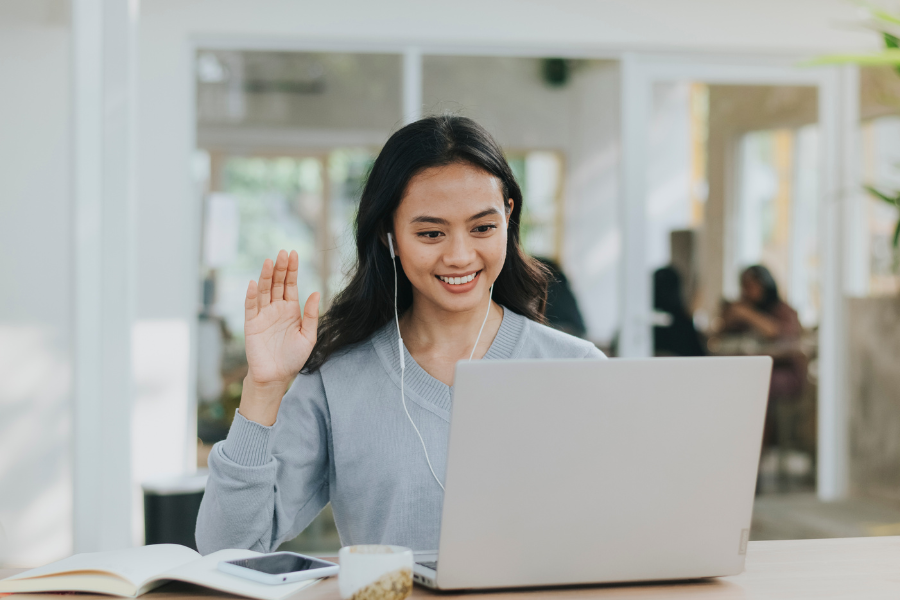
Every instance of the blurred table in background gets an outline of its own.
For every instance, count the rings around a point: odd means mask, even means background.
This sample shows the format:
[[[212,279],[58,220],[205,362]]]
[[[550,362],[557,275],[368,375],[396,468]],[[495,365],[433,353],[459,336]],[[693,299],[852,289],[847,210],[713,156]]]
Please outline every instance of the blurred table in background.
[[[710,336],[706,346],[711,356],[771,356],[775,358],[787,358],[798,354],[810,359],[815,357],[817,353],[817,331],[805,331],[799,338],[784,340],[767,340],[755,335],[745,334],[717,334]]]

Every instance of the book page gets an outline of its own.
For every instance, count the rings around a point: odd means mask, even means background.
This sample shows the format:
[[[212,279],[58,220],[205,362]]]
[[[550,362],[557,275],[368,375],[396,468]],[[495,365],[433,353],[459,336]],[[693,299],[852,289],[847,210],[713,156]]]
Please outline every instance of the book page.
[[[76,592],[99,593],[119,596],[132,597],[136,591],[136,586],[117,576],[93,571],[79,571],[79,572],[10,581],[6,579],[0,582],[0,597],[10,593],[63,593]]]
[[[248,550],[225,549],[214,553],[199,560],[175,568],[160,574],[157,578],[182,581],[233,594],[261,600],[282,600],[298,591],[315,583],[320,580],[310,580],[293,583],[272,585],[260,583],[216,570],[219,562],[247,558],[260,555],[260,553]]]
[[[29,570],[4,580],[10,583],[18,580],[40,578],[48,578],[62,573],[71,574],[80,572],[107,573],[120,577],[136,588],[140,587],[148,580],[153,579],[160,573],[196,560],[201,557],[198,553],[184,546],[172,544],[160,544],[113,551],[77,554],[44,566]]]

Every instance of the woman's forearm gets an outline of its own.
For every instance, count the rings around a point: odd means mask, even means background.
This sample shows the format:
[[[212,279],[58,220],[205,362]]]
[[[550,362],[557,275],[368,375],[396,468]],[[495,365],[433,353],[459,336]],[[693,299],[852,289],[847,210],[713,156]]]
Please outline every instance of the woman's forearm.
[[[778,338],[781,334],[781,328],[778,321],[762,313],[756,311],[752,311],[747,314],[745,318],[747,323],[760,334],[768,338]]]
[[[281,401],[291,382],[279,382],[264,384],[257,384],[249,373],[244,379],[239,410],[240,414],[245,418],[265,426],[272,426],[276,421]]]

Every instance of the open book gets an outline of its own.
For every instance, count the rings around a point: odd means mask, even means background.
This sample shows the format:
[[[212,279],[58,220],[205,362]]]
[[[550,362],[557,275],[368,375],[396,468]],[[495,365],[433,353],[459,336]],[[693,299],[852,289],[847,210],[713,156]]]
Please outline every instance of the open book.
[[[133,548],[119,551],[80,554],[0,580],[0,593],[43,592],[89,592],[134,598],[170,581],[182,581],[225,592],[261,600],[280,600],[319,580],[309,580],[293,583],[274,585],[263,584],[218,571],[218,562],[247,558],[260,555],[255,551],[230,549],[222,550],[204,557],[187,547],[171,544],[161,544]]]

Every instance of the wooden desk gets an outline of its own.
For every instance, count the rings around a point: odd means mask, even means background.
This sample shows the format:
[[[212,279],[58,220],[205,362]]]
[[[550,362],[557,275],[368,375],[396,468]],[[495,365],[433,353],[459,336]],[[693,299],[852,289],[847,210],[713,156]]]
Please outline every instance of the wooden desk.
[[[584,600],[589,598],[643,600],[679,598],[698,598],[702,600],[751,600],[850,599],[900,599],[900,537],[874,537],[841,539],[749,542],[745,572],[738,576],[694,582],[646,585],[592,586],[562,589],[521,590],[485,593],[468,593],[461,596],[464,600]],[[203,600],[217,598],[232,600],[236,597],[185,584],[171,583],[141,597],[150,600]],[[337,578],[331,578],[298,593],[295,600],[339,600]],[[60,595],[10,595],[3,600],[59,600]],[[412,598],[453,597],[457,595],[444,593],[437,594],[416,585]],[[78,594],[78,600],[108,600],[112,597]],[[0,570],[0,578],[12,575],[22,569]]]

